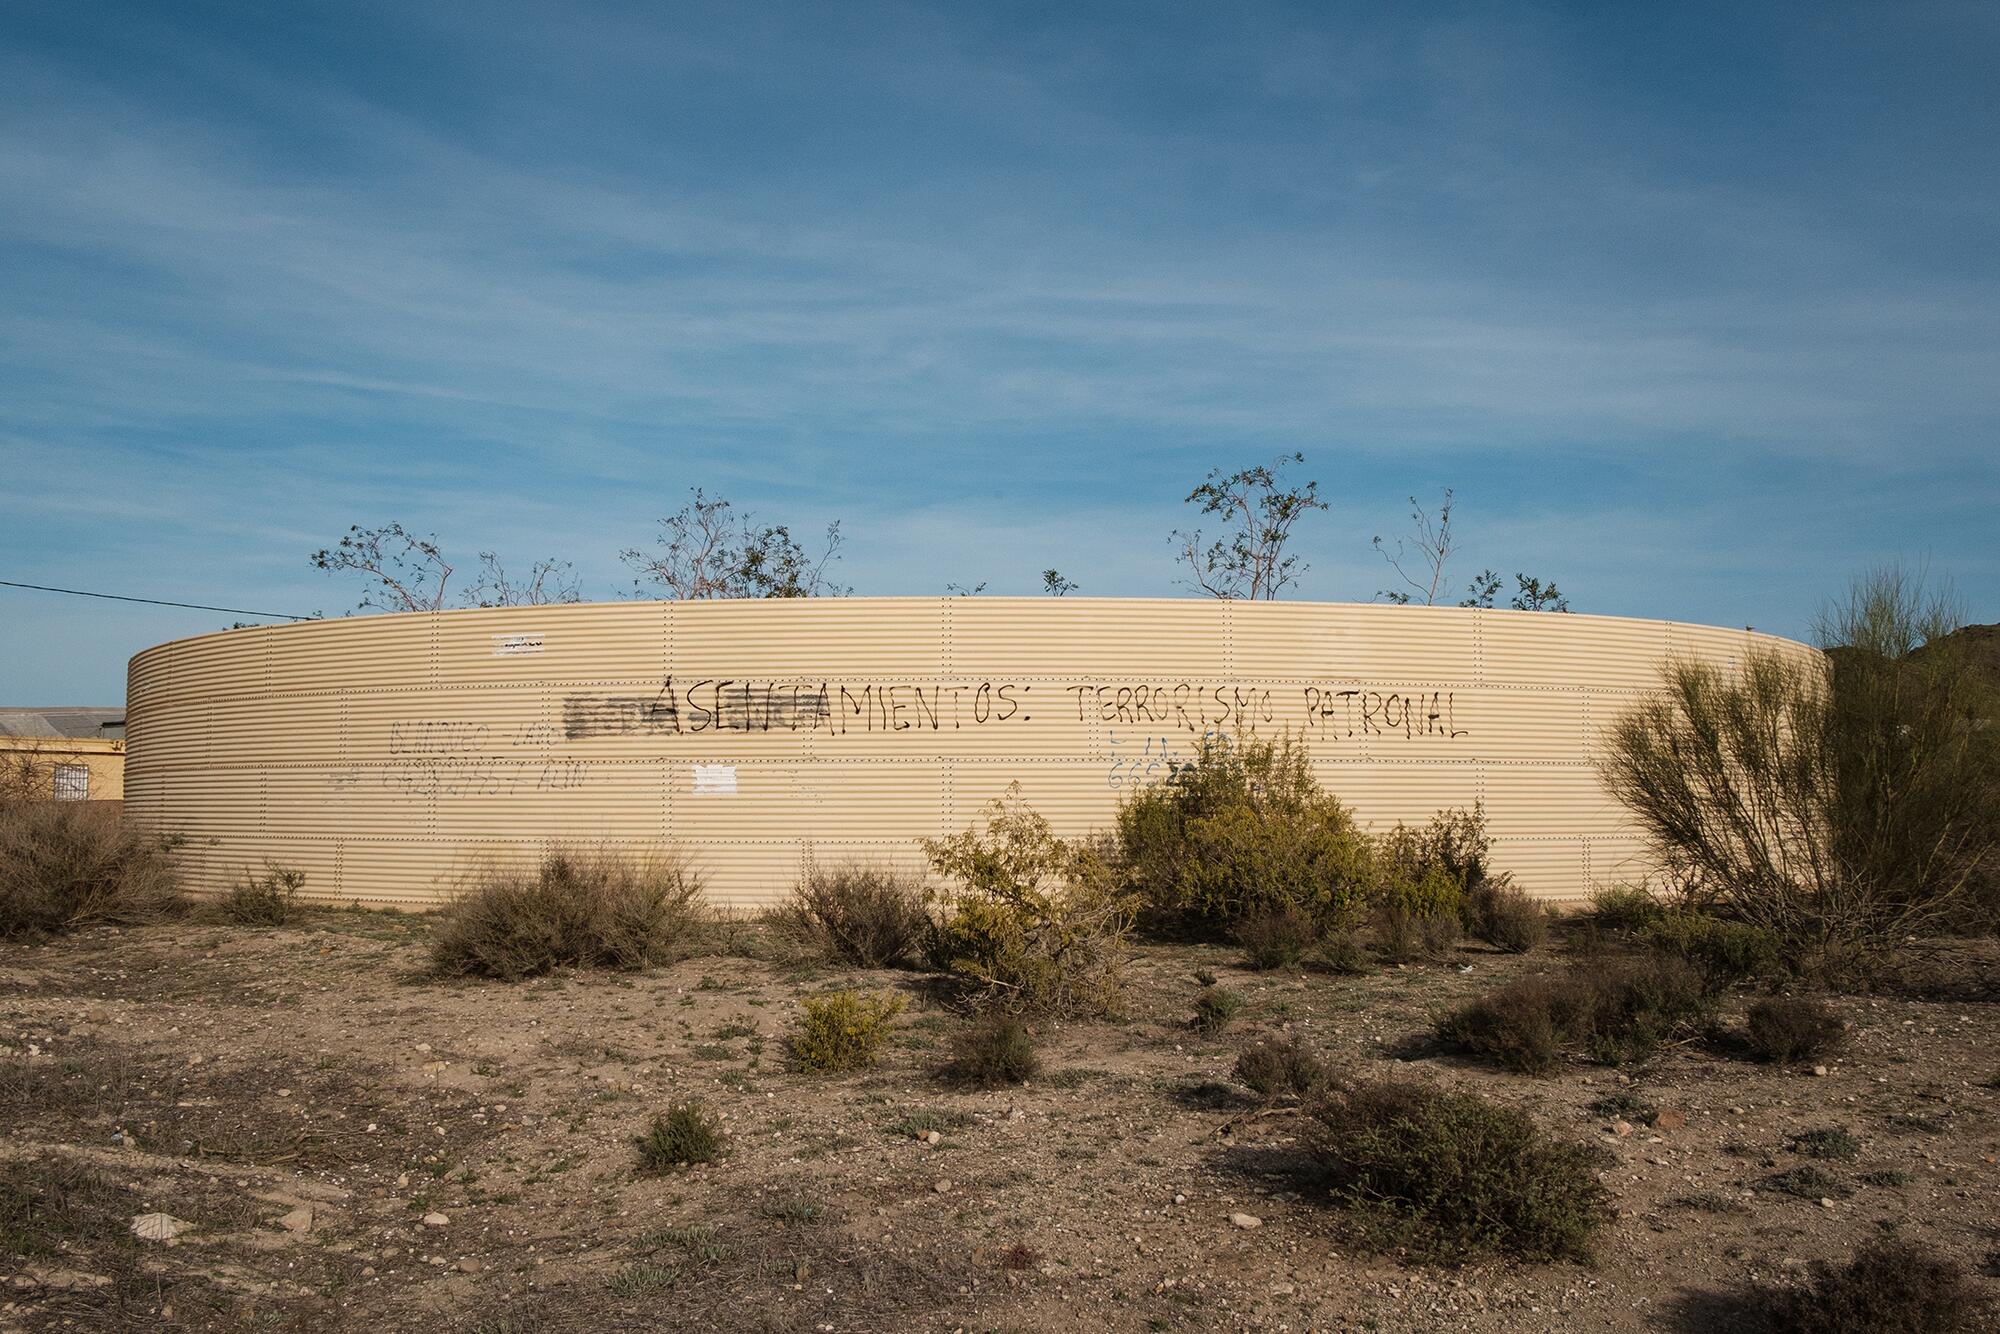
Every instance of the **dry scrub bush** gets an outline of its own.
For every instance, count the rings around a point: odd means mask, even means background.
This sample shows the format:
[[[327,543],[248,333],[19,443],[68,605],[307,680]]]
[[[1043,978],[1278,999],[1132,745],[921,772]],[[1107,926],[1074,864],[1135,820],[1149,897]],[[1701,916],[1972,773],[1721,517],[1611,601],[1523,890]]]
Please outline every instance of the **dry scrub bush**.
[[[946,1082],[964,1087],[988,1089],[1027,1082],[1039,1072],[1041,1063],[1032,1032],[1022,1020],[1012,1015],[995,1015],[976,1022],[956,1033],[951,1040],[952,1058],[939,1073]]]
[[[1149,928],[1213,939],[1248,917],[1291,909],[1325,925],[1348,921],[1358,910],[1373,880],[1371,848],[1347,808],[1319,786],[1303,743],[1288,734],[1278,739],[1210,737],[1203,739],[1192,762],[1177,766],[1168,781],[1141,789],[1122,804],[1116,825],[1123,882],[1137,897]]]
[[[932,893],[932,920],[927,947],[933,965],[963,981],[981,1004],[1016,1012],[1083,1014],[1111,1012],[1120,1000],[1131,919],[1128,898],[1116,890],[1102,853],[1093,845],[1057,839],[1046,819],[1024,804],[1017,783],[989,806],[984,828],[922,842],[932,868],[955,888]]]
[[[1642,930],[1664,913],[1665,907],[1655,895],[1642,887],[1621,884],[1601,887],[1592,893],[1589,921],[1603,931],[1635,932]]]
[[[1305,1139],[1335,1203],[1348,1210],[1362,1238],[1374,1245],[1406,1250],[1416,1258],[1452,1264],[1486,1251],[1536,1261],[1588,1258],[1591,1237],[1608,1217],[1608,1194],[1598,1179],[1592,1150],[1551,1140],[1524,1114],[1469,1093],[1456,1093],[1416,1081],[1383,1080],[1357,1083],[1337,1089],[1310,1107]]]
[[[1297,966],[1318,941],[1321,933],[1319,926],[1307,913],[1294,905],[1286,904],[1274,909],[1261,911],[1245,917],[1236,928],[1236,939],[1244,951],[1246,964],[1253,969],[1268,970]]]
[[[1747,1304],[1752,1308],[1742,1327],[1777,1334],[1964,1334],[1992,1328],[1992,1303],[1957,1263],[1923,1246],[1908,1241],[1880,1240],[1863,1246],[1846,1265],[1814,1262],[1808,1278],[1797,1285],[1759,1293]]]
[[[175,843],[122,824],[116,813],[86,803],[37,800],[0,800],[0,938],[36,937],[96,924],[146,922],[177,911],[184,905],[171,855]]]
[[[794,890],[791,900],[777,913],[780,926],[796,938],[807,941],[823,953],[863,967],[876,968],[899,964],[922,941],[928,921],[925,911],[923,886],[920,877],[887,867],[853,864],[822,868],[815,866]]]
[[[213,915],[220,920],[234,925],[257,926],[281,926],[290,922],[297,911],[297,896],[306,879],[305,872],[267,862],[265,873],[259,876],[246,873],[239,881],[215,901],[212,908]]]
[[[1238,992],[1209,983],[1195,995],[1192,1005],[1191,1027],[1204,1032],[1217,1032],[1226,1027],[1244,1007],[1244,999]]]
[[[1441,865],[1433,864],[1424,869],[1419,879],[1395,879],[1386,884],[1374,906],[1372,922],[1376,950],[1385,961],[1393,963],[1411,962],[1443,954],[1457,944],[1462,928],[1460,915],[1462,892],[1459,882]]]
[[[1683,959],[1702,973],[1706,986],[1713,992],[1772,970],[1779,962],[1780,942],[1769,930],[1748,923],[1729,921],[1696,912],[1678,909],[1664,912],[1641,929],[1640,937],[1651,949]]]
[[[865,996],[848,989],[802,999],[800,1024],[789,1040],[793,1055],[800,1069],[818,1073],[832,1073],[865,1068],[875,1063],[893,1021],[904,1008],[904,1000],[897,995]]]
[[[1701,976],[1687,964],[1669,956],[1593,961],[1576,965],[1558,979],[1528,978],[1499,989],[1444,1016],[1436,1026],[1437,1036],[1452,1047],[1498,1067],[1525,1074],[1548,1074],[1557,1068],[1565,1051],[1576,1051],[1609,1065],[1645,1058],[1663,1041],[1693,1028],[1710,1010]]]
[[[675,855],[629,855],[609,849],[551,851],[534,871],[510,869],[490,872],[468,892],[456,897],[442,910],[432,936],[432,965],[440,975],[480,975],[509,981],[541,975],[566,966],[635,970],[685,956],[704,918],[701,878]]]
[[[1540,904],[1514,885],[1490,881],[1467,893],[1462,908],[1470,934],[1509,953],[1528,953],[1545,942],[1548,931],[1548,913]]]
[[[1750,1008],[1746,1021],[1746,1035],[1752,1051],[1763,1061],[1786,1064],[1807,1060],[1834,1050],[1845,1041],[1845,1028],[1841,1021],[1824,1002],[1813,998],[1781,997],[1758,1002]]]
[[[655,1115],[646,1133],[636,1139],[642,1173],[661,1173],[677,1167],[710,1162],[719,1155],[722,1136],[719,1122],[696,1101],[674,1104],[666,1113]]]
[[[1954,608],[1896,569],[1857,579],[1845,600],[1822,619],[1830,667],[1751,648],[1736,675],[1706,663],[1676,662],[1666,672],[1665,689],[1616,722],[1599,769],[1609,789],[1631,809],[1696,909],[1710,908],[1773,933],[1791,964],[1840,978],[1858,976],[1905,938],[1963,924],[1968,908],[1991,881],[2000,841],[2000,739],[1989,689],[1950,632],[1958,625]]]
[[[1269,1099],[1283,1095],[1304,1096],[1316,1090],[1326,1081],[1328,1072],[1324,1063],[1291,1038],[1275,1037],[1244,1050],[1234,1065],[1234,1078],[1261,1096]]]

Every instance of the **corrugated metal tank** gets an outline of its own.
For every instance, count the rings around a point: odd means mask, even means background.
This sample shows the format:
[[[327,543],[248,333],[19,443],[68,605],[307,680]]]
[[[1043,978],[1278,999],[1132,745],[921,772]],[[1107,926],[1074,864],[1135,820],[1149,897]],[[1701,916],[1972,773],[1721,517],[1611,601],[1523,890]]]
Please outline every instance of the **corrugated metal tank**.
[[[1201,733],[1242,725],[1303,732],[1321,779],[1375,829],[1480,800],[1488,812],[1498,864],[1540,897],[1572,901],[1642,869],[1640,839],[1590,767],[1600,730],[1658,681],[1675,654],[1732,667],[1750,645],[1816,657],[1805,645],[1742,631],[1644,620],[1470,609],[1292,602],[957,597],[606,603],[390,615],[238,630],[159,645],[130,660],[127,705],[127,818],[188,837],[186,861],[195,888],[218,891],[268,860],[304,870],[311,899],[417,906],[437,903],[484,865],[531,856],[553,841],[680,848],[697,858],[717,904],[749,908],[781,899],[810,860],[878,859],[918,866],[917,837],[966,828],[1011,781],[1066,835],[1109,825],[1122,794],[1189,757]]]

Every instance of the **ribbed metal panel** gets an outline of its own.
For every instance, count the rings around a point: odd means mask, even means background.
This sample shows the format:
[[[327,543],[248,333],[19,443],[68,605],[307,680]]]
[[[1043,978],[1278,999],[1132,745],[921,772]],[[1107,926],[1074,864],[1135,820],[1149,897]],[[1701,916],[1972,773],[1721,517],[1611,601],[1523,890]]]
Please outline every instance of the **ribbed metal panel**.
[[[310,897],[415,906],[436,902],[485,868],[529,858],[557,841],[684,851],[705,871],[716,902],[747,908],[779,899],[810,861],[871,860],[919,869],[915,839],[964,828],[1012,783],[1066,835],[1107,827],[1124,795],[1190,757],[1204,732],[1291,729],[1305,736],[1321,779],[1376,830],[1479,799],[1488,809],[1499,862],[1537,895],[1564,900],[1644,870],[1644,846],[1594,778],[1590,753],[1606,725],[1657,681],[1670,654],[1735,666],[1753,641],[1817,662],[1805,646],[1735,630],[1599,617],[1376,605],[984,598],[582,604],[374,617],[228,632],[155,647],[133,658],[128,678],[126,815],[151,827],[189,835],[185,863],[196,887],[219,890],[269,859],[306,870]]]

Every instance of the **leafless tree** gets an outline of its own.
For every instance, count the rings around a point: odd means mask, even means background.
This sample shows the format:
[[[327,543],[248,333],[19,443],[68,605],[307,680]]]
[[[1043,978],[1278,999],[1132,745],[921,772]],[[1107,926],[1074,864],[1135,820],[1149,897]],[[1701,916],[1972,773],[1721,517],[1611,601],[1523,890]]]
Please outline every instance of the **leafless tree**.
[[[582,601],[578,580],[570,563],[547,558],[532,564],[524,583],[511,582],[495,552],[480,552],[481,568],[478,582],[464,596],[464,605],[471,607],[500,607],[575,603]]]
[[[976,585],[970,587],[956,583],[947,583],[945,587],[947,592],[956,596],[975,596],[983,593],[987,586],[986,581],[982,581]]]
[[[693,501],[674,514],[660,520],[655,552],[628,548],[619,555],[636,572],[635,589],[643,592],[649,583],[676,600],[842,596],[853,590],[831,582],[826,573],[842,542],[838,520],[825,529],[825,548],[816,560],[791,536],[786,526],[757,526],[747,512],[739,517],[725,498],[708,499],[701,488],[694,488]]]
[[[1279,457],[1270,467],[1256,466],[1226,475],[1217,467],[1184,500],[1231,526],[1224,537],[1205,544],[1202,532],[1174,530],[1172,537],[1189,569],[1188,586],[1219,599],[1270,600],[1309,568],[1285,552],[1293,527],[1304,514],[1329,507],[1317,498],[1317,481],[1281,491],[1280,474],[1290,465],[1304,462],[1300,453]]]
[[[434,534],[419,538],[394,522],[377,528],[351,527],[335,546],[314,552],[310,558],[314,567],[329,573],[355,573],[369,580],[357,609],[397,612],[438,610],[446,606],[446,590],[454,569],[442,555]]]
[[[1435,605],[1444,586],[1445,569],[1454,550],[1451,528],[1453,491],[1446,487],[1438,514],[1434,519],[1412,495],[1409,499],[1414,533],[1412,539],[1397,539],[1393,555],[1379,534],[1373,538],[1372,545],[1403,581],[1420,596],[1424,605]],[[1378,598],[1400,604],[1407,604],[1414,600],[1411,592],[1393,589],[1378,591]]]

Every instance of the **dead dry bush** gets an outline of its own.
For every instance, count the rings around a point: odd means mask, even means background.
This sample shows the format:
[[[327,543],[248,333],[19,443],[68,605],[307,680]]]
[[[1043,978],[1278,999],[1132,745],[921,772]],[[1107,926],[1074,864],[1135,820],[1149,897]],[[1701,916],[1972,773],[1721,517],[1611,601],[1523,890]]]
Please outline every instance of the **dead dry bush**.
[[[1266,970],[1295,967],[1318,942],[1321,931],[1314,919],[1300,908],[1287,904],[1274,909],[1262,910],[1245,917],[1236,927],[1236,939],[1244,951],[1246,964],[1253,969]]]
[[[173,842],[123,824],[116,814],[80,801],[0,800],[0,938],[38,937],[96,924],[142,922],[173,914],[184,906],[172,857]]]
[[[570,967],[632,970],[665,963],[688,953],[705,918],[701,878],[675,855],[631,855],[607,849],[553,851],[533,870],[494,870],[444,908],[432,933],[431,962],[437,974],[516,980]]]
[[[1766,1290],[1748,1297],[1743,1328],[1778,1334],[1960,1334],[1993,1329],[1993,1304],[1960,1265],[1928,1248],[1909,1241],[1883,1240],[1864,1245],[1846,1264],[1815,1263],[1805,1281],[1789,1287]]]
[[[1592,1236],[1609,1217],[1608,1194],[1598,1177],[1594,1151],[1550,1139],[1525,1114],[1469,1093],[1453,1092],[1417,1081],[1379,1080],[1340,1087],[1310,1106],[1304,1138],[1332,1201],[1347,1211],[1363,1241],[1432,1262],[1458,1263],[1485,1252],[1534,1261],[1588,1258]]]
[[[861,863],[813,868],[775,916],[782,931],[829,957],[872,969],[902,963],[922,941],[928,925],[921,877],[891,868]]]
[[[307,879],[303,871],[268,863],[262,876],[247,874],[210,905],[210,914],[218,920],[234,925],[257,926],[282,926],[288,924],[297,914],[297,898]]]
[[[1845,1039],[1845,1025],[1822,1000],[1804,997],[1780,997],[1758,1002],[1750,1008],[1746,1021],[1746,1033],[1751,1050],[1762,1060],[1777,1063],[1789,1063],[1808,1060],[1836,1049]]]
[[[951,1041],[952,1058],[940,1071],[940,1077],[948,1084],[966,1088],[989,1089],[1028,1082],[1041,1070],[1041,1061],[1032,1031],[1019,1017],[1001,1014],[981,1019],[954,1034]]]
[[[1328,1073],[1325,1063],[1293,1039],[1282,1037],[1274,1037],[1246,1049],[1240,1053],[1233,1070],[1236,1080],[1266,1099],[1287,1095],[1302,1097],[1315,1091],[1327,1081]]]
[[[1548,916],[1545,909],[1523,891],[1509,883],[1488,880],[1466,893],[1461,907],[1469,934],[1508,953],[1528,953],[1545,942],[1548,932]]]
[[[1607,1064],[1621,1064],[1649,1056],[1664,1040],[1693,1031],[1712,1008],[1701,975],[1685,962],[1668,956],[1593,959],[1578,963],[1557,978],[1528,978],[1509,985],[1448,1013],[1436,1026],[1437,1037],[1452,1048],[1501,1068],[1524,1074],[1549,1074],[1558,1067],[1564,1055],[1573,1052]]]

